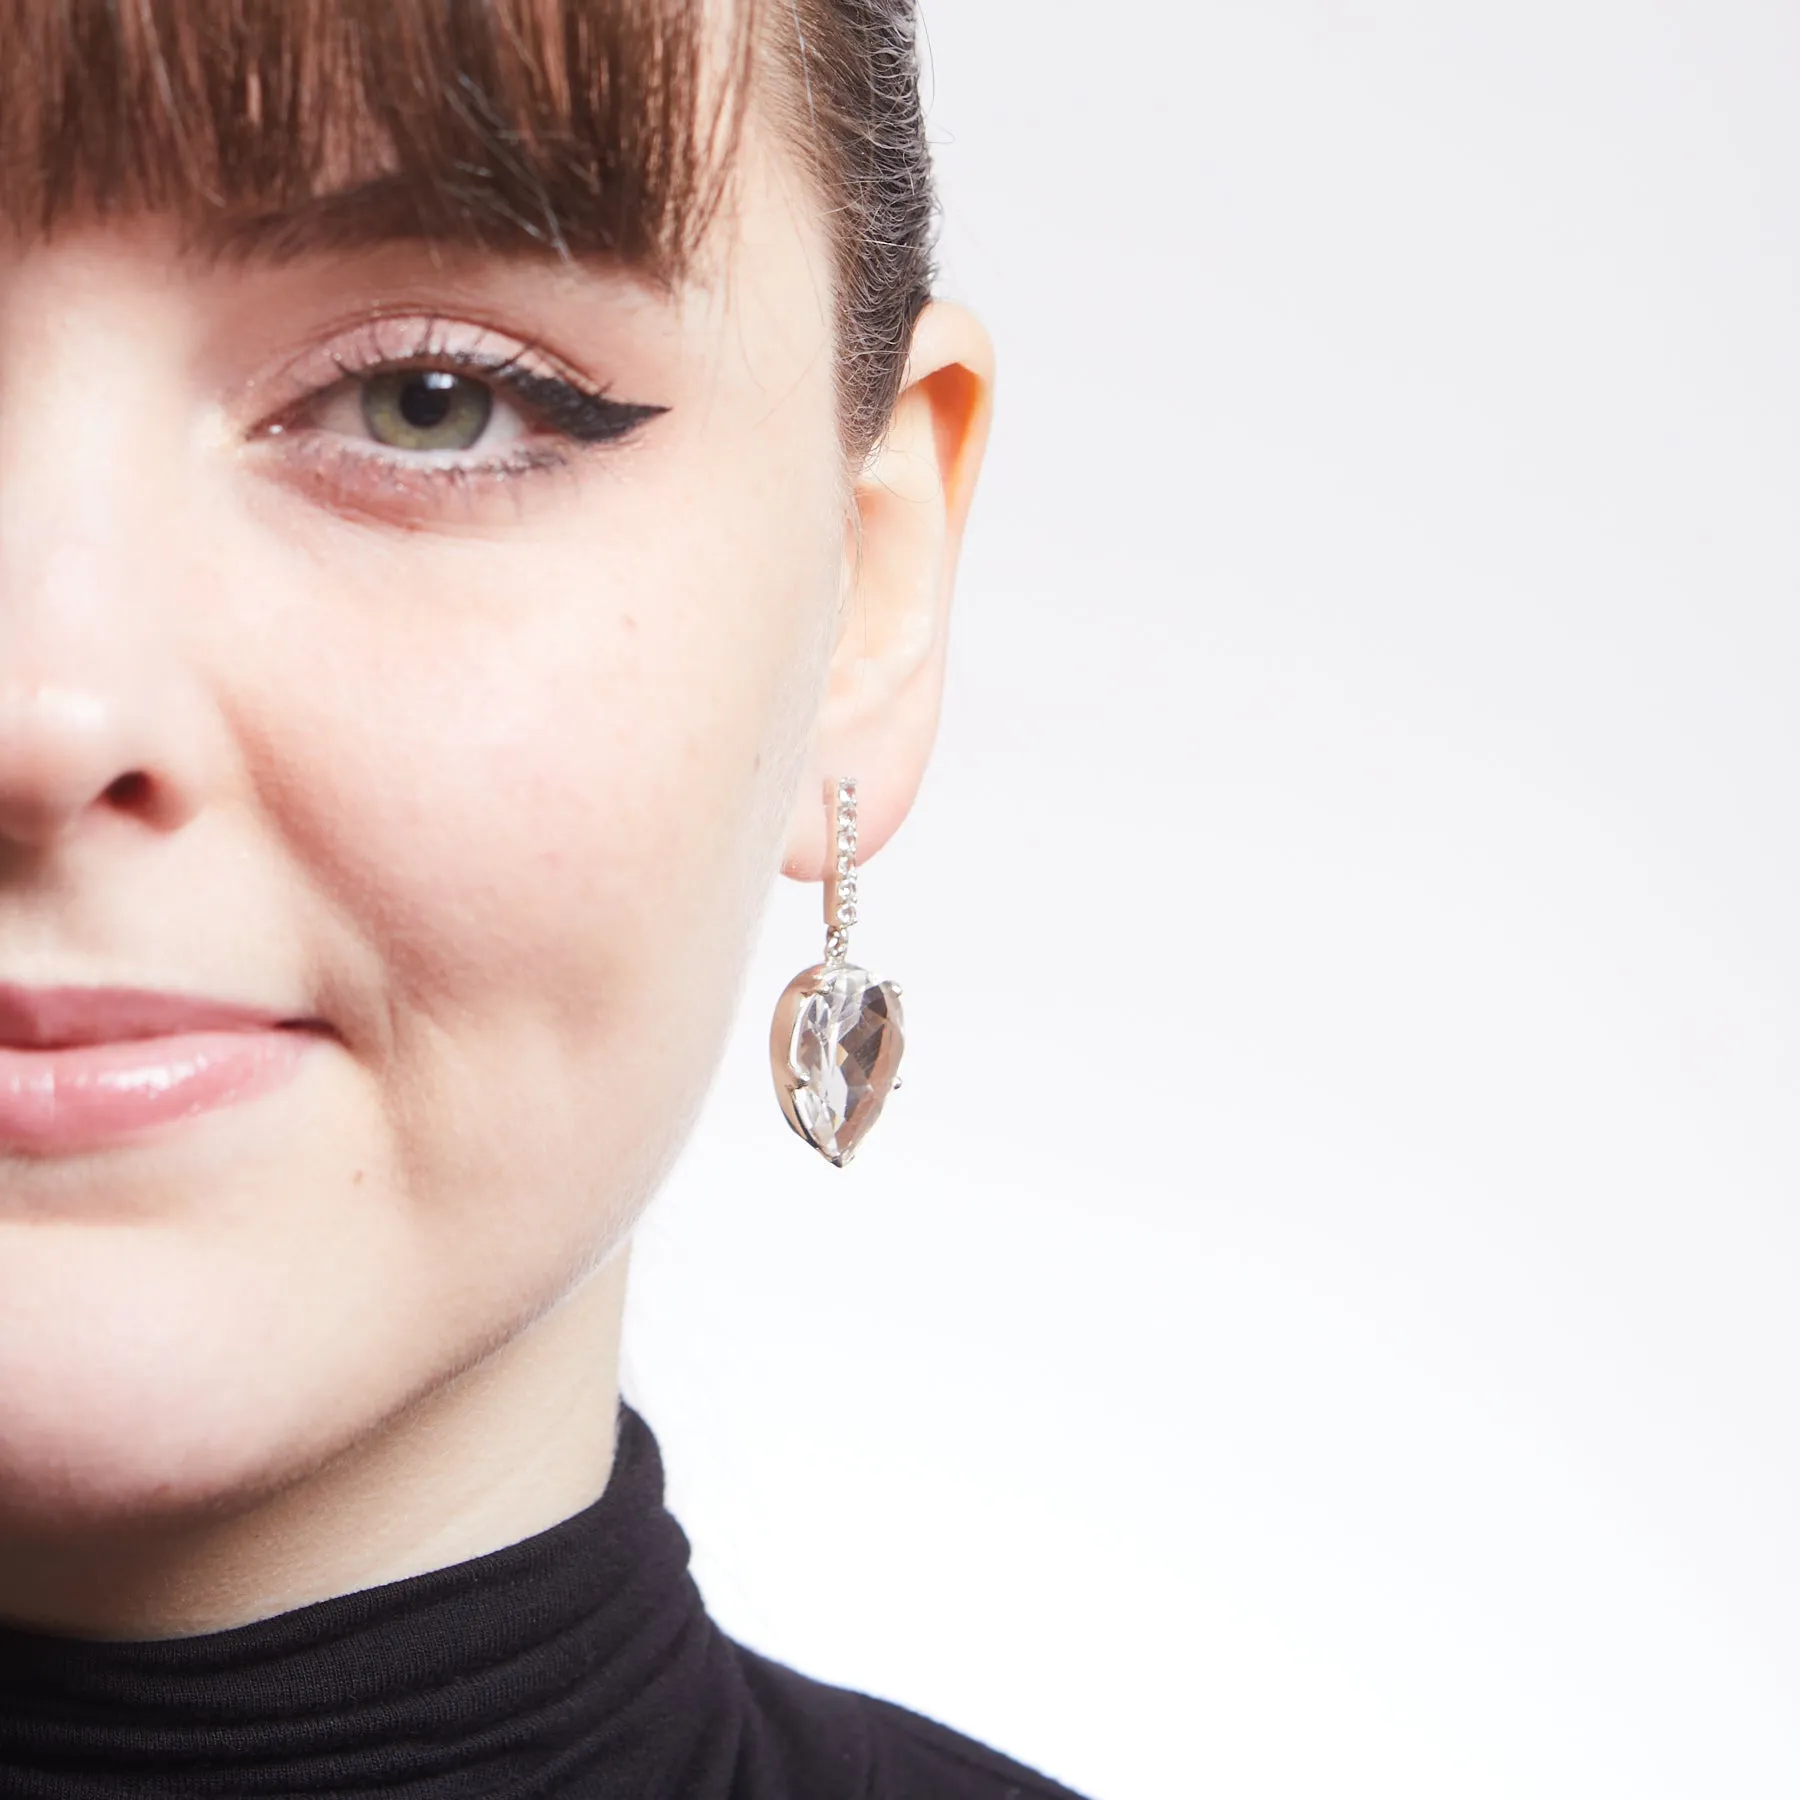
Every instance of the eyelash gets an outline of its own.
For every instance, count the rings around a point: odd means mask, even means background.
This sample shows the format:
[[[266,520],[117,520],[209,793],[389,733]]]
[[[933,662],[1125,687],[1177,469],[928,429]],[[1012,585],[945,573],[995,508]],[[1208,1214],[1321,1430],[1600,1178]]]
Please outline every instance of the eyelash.
[[[586,386],[566,373],[532,367],[526,359],[537,353],[522,345],[499,354],[445,341],[449,330],[471,328],[444,321],[406,322],[417,336],[403,347],[384,342],[396,320],[373,320],[355,340],[324,353],[337,378],[317,383],[258,430],[262,438],[281,440],[305,457],[310,476],[337,486],[379,484],[385,498],[424,497],[427,489],[464,491],[477,484],[504,483],[569,465],[569,447],[581,449],[622,442],[667,408],[613,400],[605,389]],[[337,395],[382,375],[410,370],[439,370],[480,380],[512,405],[529,427],[563,441],[555,446],[521,436],[504,456],[482,458],[478,445],[470,447],[466,462],[435,461],[308,423]]]

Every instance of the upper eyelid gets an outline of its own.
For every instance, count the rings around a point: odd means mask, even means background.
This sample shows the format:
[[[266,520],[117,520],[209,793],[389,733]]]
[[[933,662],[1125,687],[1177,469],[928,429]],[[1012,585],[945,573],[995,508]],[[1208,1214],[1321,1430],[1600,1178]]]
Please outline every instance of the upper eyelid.
[[[561,383],[595,399],[605,394],[604,386],[578,373],[542,347],[475,321],[411,313],[378,315],[325,334],[255,382],[248,399],[259,425],[269,425],[318,399],[344,381],[359,379],[390,369],[439,365],[463,369],[500,382],[510,370]]]
[[[380,355],[355,363],[334,352],[332,359],[342,379],[353,380],[380,373],[415,368],[445,367],[480,375],[501,384],[517,373],[559,380],[583,392],[598,394],[603,391],[576,380],[564,371],[533,370],[522,354],[487,355],[464,348],[446,347],[392,355]]]

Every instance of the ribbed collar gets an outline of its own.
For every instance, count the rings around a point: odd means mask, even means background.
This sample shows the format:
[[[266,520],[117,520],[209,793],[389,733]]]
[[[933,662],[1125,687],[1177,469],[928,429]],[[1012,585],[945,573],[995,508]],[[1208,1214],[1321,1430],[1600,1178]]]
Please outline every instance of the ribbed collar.
[[[144,1643],[103,1643],[0,1629],[0,1793],[32,1800],[146,1800],[152,1796],[383,1796],[385,1800],[541,1800],[574,1793],[707,1795],[728,1790],[743,1719],[742,1689],[731,1647],[707,1618],[687,1571],[688,1541],[664,1508],[661,1458],[647,1426],[625,1408],[609,1487],[593,1506],[536,1537],[473,1560],[214,1634]]]

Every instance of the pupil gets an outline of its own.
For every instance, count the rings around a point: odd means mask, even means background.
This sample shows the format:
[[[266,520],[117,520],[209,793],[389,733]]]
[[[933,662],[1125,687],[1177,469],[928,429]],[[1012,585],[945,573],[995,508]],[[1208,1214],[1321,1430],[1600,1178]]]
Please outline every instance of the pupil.
[[[417,371],[406,383],[399,397],[399,411],[408,425],[422,430],[440,426],[450,414],[461,379],[452,373],[441,371]]]

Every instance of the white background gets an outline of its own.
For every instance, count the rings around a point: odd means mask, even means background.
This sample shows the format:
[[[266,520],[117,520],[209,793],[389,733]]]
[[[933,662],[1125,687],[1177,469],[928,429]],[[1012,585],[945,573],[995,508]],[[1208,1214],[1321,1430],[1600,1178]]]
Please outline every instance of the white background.
[[[703,1128],[641,1240],[627,1380],[661,1434],[705,1589],[728,1626],[774,1655],[946,1717],[1107,1800],[1792,1798],[1800,1792],[1800,1453],[1795,1424],[1800,1216],[1800,12],[1790,0],[1127,0],[937,0],[926,7],[947,218],[945,288],[982,309],[1003,350],[1002,412],[966,566],[941,756],[908,832],[867,873],[860,957],[907,987],[910,1080],[853,1169],[835,1174],[787,1133],[768,1087],[765,1020],[782,983],[817,954],[817,893],[782,885]]]

